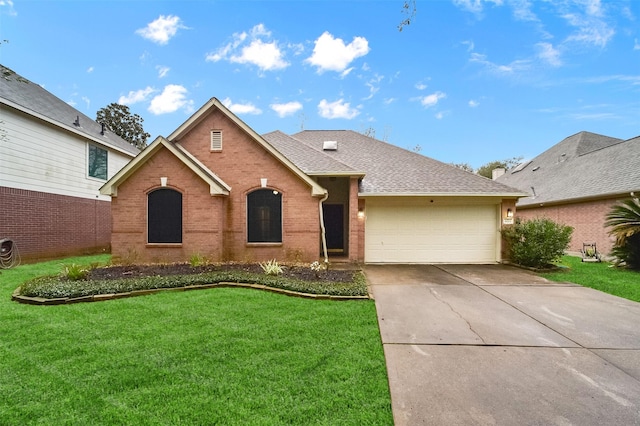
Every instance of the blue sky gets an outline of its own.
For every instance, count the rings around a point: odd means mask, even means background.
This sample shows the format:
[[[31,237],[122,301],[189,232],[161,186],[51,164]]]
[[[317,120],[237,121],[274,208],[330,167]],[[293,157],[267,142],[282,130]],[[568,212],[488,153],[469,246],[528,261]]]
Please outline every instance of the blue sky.
[[[489,161],[519,156],[531,158],[570,135],[584,130],[625,139],[640,135],[640,2],[633,0],[416,0],[417,12],[411,24],[399,32],[397,26],[405,17],[402,0],[372,1],[122,1],[0,0],[0,41],[0,63],[39,84],[92,118],[98,109],[112,102],[124,103],[144,119],[144,128],[154,137],[167,136],[210,98],[215,96],[260,134],[279,129],[289,134],[303,129],[350,129],[363,132],[372,128],[377,138],[410,149],[420,145],[421,153],[444,162],[469,163],[476,168]]]

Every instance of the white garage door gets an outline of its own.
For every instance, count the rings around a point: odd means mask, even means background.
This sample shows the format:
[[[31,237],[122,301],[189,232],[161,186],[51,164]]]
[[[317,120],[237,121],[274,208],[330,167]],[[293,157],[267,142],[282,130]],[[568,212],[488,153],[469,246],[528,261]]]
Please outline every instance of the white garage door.
[[[369,198],[366,205],[365,244],[365,262],[370,263],[491,263],[499,260],[498,227],[497,217],[498,205],[439,205],[428,200],[376,200]]]

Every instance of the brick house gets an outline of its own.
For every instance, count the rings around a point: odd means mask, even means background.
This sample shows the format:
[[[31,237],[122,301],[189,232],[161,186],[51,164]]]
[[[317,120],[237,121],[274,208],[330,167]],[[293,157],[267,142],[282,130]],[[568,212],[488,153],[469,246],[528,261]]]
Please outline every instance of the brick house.
[[[0,212],[0,239],[9,239],[13,241],[24,261],[98,252],[109,251],[111,231],[110,197],[99,194],[99,188],[140,151],[37,84],[30,81],[6,67],[0,65]]]
[[[115,258],[127,261],[184,261],[197,254],[214,261],[261,261],[274,258],[280,261],[305,262],[326,258],[352,262],[387,263],[431,263],[436,262],[493,263],[501,260],[500,227],[511,220],[517,198],[526,194],[507,186],[352,131],[304,131],[290,136],[277,131],[260,136],[213,97],[167,138],[159,137],[101,188],[101,192],[112,197],[112,252]]]
[[[599,251],[604,254],[609,253],[615,241],[604,225],[606,215],[617,202],[640,194],[640,137],[624,140],[582,131],[568,137],[533,159],[520,165],[497,178],[497,182],[517,188],[530,193],[528,197],[521,198],[517,203],[518,217],[526,219],[545,217],[559,223],[572,226],[574,230],[569,250],[573,252],[579,252],[584,242],[596,242]]]

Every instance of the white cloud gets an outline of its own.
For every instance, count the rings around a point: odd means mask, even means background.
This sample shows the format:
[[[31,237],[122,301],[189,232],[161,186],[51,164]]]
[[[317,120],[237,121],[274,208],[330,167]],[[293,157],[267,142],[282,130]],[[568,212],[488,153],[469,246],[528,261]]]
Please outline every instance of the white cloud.
[[[159,65],[155,67],[158,72],[158,78],[163,78],[167,76],[170,70],[170,67],[166,66],[161,66]]]
[[[562,65],[562,61],[560,58],[561,53],[558,49],[554,48],[551,43],[542,42],[535,45],[538,50],[537,57],[541,59],[550,65],[554,67],[558,67]]]
[[[392,98],[385,98],[383,102],[384,102],[385,105],[389,105],[394,102],[397,101],[397,98],[396,98],[390,97]]]
[[[250,114],[257,115],[262,114],[262,110],[258,108],[251,103],[243,103],[245,104],[237,103],[233,103],[229,97],[226,97],[221,103],[226,106],[229,110],[235,114]]]
[[[582,10],[567,12],[563,12],[561,16],[566,20],[568,24],[576,28],[576,32],[568,36],[566,41],[571,42],[576,42],[593,45],[600,47],[605,47],[615,34],[615,30],[610,27],[603,16],[603,10],[599,1],[593,0],[586,3],[584,12]],[[583,5],[580,2],[578,6]]]
[[[440,100],[446,98],[446,94],[442,92],[438,91],[423,97],[418,98],[423,106],[427,108],[435,106]]]
[[[325,99],[322,99],[318,105],[318,111],[320,116],[324,118],[331,119],[341,118],[348,119],[352,119],[359,115],[360,111],[356,108],[351,108],[350,103],[346,102],[342,99],[333,102],[329,102]]]
[[[184,109],[188,112],[193,111],[193,101],[186,98],[188,92],[186,88],[180,85],[172,85],[174,84],[165,86],[163,92],[152,99],[148,110],[155,115],[159,115],[174,112],[180,109]]]
[[[230,42],[219,48],[214,52],[207,54],[205,60],[212,62],[217,62],[221,60],[227,60],[233,63],[250,64],[255,65],[262,71],[271,71],[285,68],[291,65],[284,58],[284,54],[277,41],[271,41],[271,32],[262,24],[257,24],[248,32],[234,33]],[[295,51],[301,47],[298,45],[291,45]]]
[[[366,100],[371,99],[379,90],[380,89],[379,84],[384,78],[384,76],[376,73],[369,81],[364,84],[369,88],[369,95],[365,98],[363,99]]]
[[[433,116],[437,119],[440,120],[444,118],[446,114],[446,112],[438,112]]]
[[[94,67],[92,66],[90,66],[87,70],[86,72],[88,73],[92,73],[94,71]]]
[[[352,70],[353,72],[354,67],[350,67],[341,72],[340,77],[341,78],[345,78]]]
[[[279,104],[270,104],[270,108],[276,112],[278,116],[282,118],[292,115],[303,108],[302,103],[295,101]]]
[[[502,65],[496,64],[492,62],[487,59],[486,55],[473,52],[470,57],[470,62],[478,63],[483,65],[490,71],[499,74],[510,74],[521,71],[527,71],[530,67],[530,60],[516,60],[507,65]]]
[[[10,16],[17,16],[17,13],[14,8],[14,4],[12,0],[0,0],[0,7],[7,7],[7,14]]]
[[[317,67],[318,74],[327,71],[343,72],[349,65],[353,61],[357,58],[366,55],[370,50],[366,38],[362,37],[354,37],[352,43],[346,44],[341,38],[336,38],[328,32],[324,32],[315,42],[313,53],[305,62]]]
[[[518,20],[522,21],[526,21],[539,22],[539,19],[531,9],[532,5],[531,1],[527,0],[511,0],[509,3],[513,9],[514,17]]]
[[[427,87],[427,85],[421,82],[417,83],[416,82],[415,87],[416,89],[421,91],[426,89]]]
[[[484,4],[489,3],[499,6],[503,4],[503,0],[453,0],[454,5],[462,9],[475,14],[480,14],[483,10]]]
[[[84,101],[88,110],[90,107],[90,99],[88,97],[84,96],[80,98]]]
[[[479,106],[479,102],[475,100],[471,99],[473,100],[469,100],[468,105],[469,107],[474,108],[478,107]]]
[[[638,39],[636,38],[634,41],[634,45],[633,50],[640,50],[640,43]]]
[[[466,40],[468,41],[463,41],[460,43],[467,46],[467,50],[468,52],[472,52],[474,50],[475,46],[474,42],[470,40]]]
[[[150,95],[156,91],[156,90],[149,86],[144,89],[142,89],[135,91],[130,91],[126,96],[121,96],[118,100],[118,104],[125,105],[131,105],[137,103],[146,101]]]
[[[264,71],[276,70],[285,68],[290,64],[283,60],[283,55],[276,42],[266,43],[259,39],[257,39],[252,41],[249,45],[242,48],[240,55],[235,55],[230,57],[230,62],[246,64],[254,64]]]
[[[178,16],[170,15],[167,16],[161,15],[156,20],[151,22],[144,28],[136,30],[135,32],[144,38],[158,44],[163,45],[167,44],[172,37],[174,37],[179,29],[187,29],[187,27],[183,25],[181,20]]]

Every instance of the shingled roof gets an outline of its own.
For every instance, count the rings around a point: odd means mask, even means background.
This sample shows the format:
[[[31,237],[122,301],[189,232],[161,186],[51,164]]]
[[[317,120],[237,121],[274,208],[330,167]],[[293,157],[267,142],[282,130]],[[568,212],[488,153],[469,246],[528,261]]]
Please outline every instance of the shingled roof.
[[[518,190],[419,154],[350,130],[341,130],[313,131],[307,130],[288,136],[277,131],[263,136],[266,140],[300,167],[306,173],[345,175],[347,174],[364,176],[361,181],[359,191],[361,195],[449,195],[518,197],[525,194]],[[337,141],[337,150],[323,150],[324,141]]]
[[[0,104],[16,109],[37,118],[51,123],[59,127],[90,139],[97,143],[133,156],[139,153],[138,149],[112,132],[106,131],[102,134],[102,126],[90,118],[46,90],[38,84],[32,82],[0,64]]]
[[[517,206],[529,206],[607,197],[632,193],[640,193],[640,137],[624,140],[587,132],[580,132],[565,139],[533,159],[509,171],[497,179],[498,182],[527,191],[531,196],[519,200]]]

